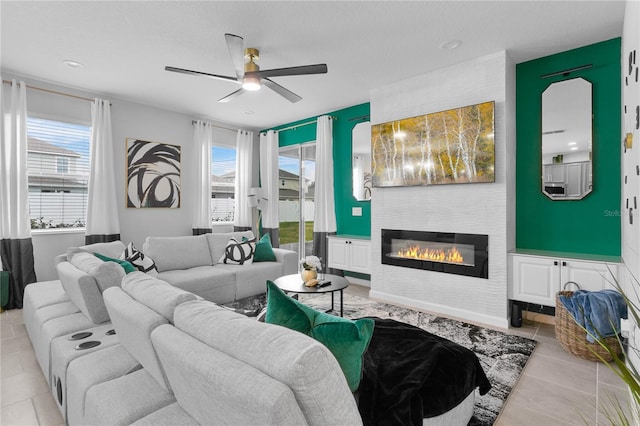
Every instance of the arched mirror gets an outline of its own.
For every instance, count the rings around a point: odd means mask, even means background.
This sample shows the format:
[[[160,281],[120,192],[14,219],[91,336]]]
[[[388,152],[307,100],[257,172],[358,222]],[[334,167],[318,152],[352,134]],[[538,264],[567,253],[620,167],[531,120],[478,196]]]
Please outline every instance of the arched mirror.
[[[551,84],[542,94],[542,192],[552,200],[580,200],[592,191],[592,83],[582,78],[574,78]]]
[[[367,201],[371,199],[371,126],[370,122],[363,122],[356,125],[352,131],[352,168],[353,196],[358,201]]]

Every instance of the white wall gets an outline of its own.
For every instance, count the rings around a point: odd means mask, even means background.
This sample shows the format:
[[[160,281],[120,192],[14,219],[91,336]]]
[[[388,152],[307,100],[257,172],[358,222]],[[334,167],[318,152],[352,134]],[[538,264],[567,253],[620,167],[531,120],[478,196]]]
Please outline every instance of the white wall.
[[[193,131],[192,120],[199,118],[110,97],[106,95],[84,92],[28,78],[3,73],[3,79],[12,79],[23,80],[29,85],[93,99],[97,97],[110,100],[111,104],[112,130],[115,147],[114,157],[116,170],[116,186],[118,210],[121,232],[121,238],[124,243],[133,242],[135,246],[141,249],[146,236],[171,236],[190,235],[192,231],[192,208],[195,194],[192,190],[195,179],[194,158],[195,152],[192,147]],[[182,146],[182,200],[180,209],[138,209],[126,208],[125,193],[126,162],[125,157],[126,138],[134,138]],[[91,102],[27,88],[27,105],[29,113],[47,118],[91,124]],[[38,281],[58,279],[52,259],[56,254],[65,253],[68,247],[84,244],[84,231],[74,232],[66,231],[62,233],[48,232],[38,232],[33,234],[33,238],[36,274]],[[213,133],[220,140],[235,147],[236,132],[216,128]],[[254,164],[258,164],[259,153],[257,148],[254,151]],[[258,181],[257,170],[253,175],[254,186]],[[208,119],[212,123],[227,127],[231,126]],[[257,146],[258,139],[257,134],[254,139]]]
[[[632,132],[633,138],[633,147],[622,154],[622,202],[621,206],[622,218],[622,255],[625,266],[623,277],[626,293],[632,297],[637,297],[640,288],[640,217],[639,210],[634,207],[632,224],[629,219],[629,211],[626,205],[628,198],[629,204],[632,208],[635,198],[640,205],[640,177],[635,170],[640,163],[640,131],[636,127],[636,107],[640,106],[640,82],[636,82],[635,77],[640,67],[640,2],[628,0],[626,6],[623,32],[622,51],[622,83],[623,103],[627,108],[627,113],[623,115],[623,123],[622,136]],[[640,328],[634,327],[634,337],[630,344],[636,349],[640,348]],[[628,68],[630,52],[636,52],[636,64],[630,76]],[[640,359],[635,351],[628,351],[630,360],[640,369]],[[627,77],[630,84],[624,84]],[[625,184],[625,175],[628,181]]]
[[[425,187],[374,188],[371,201],[372,217],[371,243],[372,247],[371,296],[499,327],[507,327],[507,251],[515,247],[514,178],[515,156],[515,67],[504,51],[493,54],[371,91],[371,122],[376,124],[488,101],[495,101],[495,183],[478,184],[437,185]],[[382,228],[485,234],[489,234],[489,279],[483,279],[400,267],[381,264],[380,241]]]

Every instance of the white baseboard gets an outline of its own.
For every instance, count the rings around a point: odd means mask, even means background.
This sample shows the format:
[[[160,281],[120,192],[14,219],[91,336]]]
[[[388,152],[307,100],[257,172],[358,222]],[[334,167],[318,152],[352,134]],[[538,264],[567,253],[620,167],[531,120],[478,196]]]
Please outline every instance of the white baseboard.
[[[495,328],[508,329],[509,325],[508,319],[454,308],[447,306],[420,301],[413,299],[381,292],[372,289],[369,294],[370,298],[402,305],[408,307],[412,307],[427,311],[431,313],[445,315],[445,316],[481,325],[487,325]]]
[[[363,286],[370,288],[371,286],[371,284],[369,280],[362,279],[349,276],[345,276],[346,279],[351,283]]]

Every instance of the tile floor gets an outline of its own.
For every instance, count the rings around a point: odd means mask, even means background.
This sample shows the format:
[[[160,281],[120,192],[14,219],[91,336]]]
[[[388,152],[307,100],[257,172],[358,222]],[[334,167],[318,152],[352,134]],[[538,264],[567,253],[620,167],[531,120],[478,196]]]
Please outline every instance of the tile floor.
[[[535,339],[539,342],[518,383],[510,395],[505,406],[496,423],[500,426],[533,425],[539,426],[566,425],[591,425],[610,424],[596,408],[613,396],[626,402],[627,394],[622,383],[605,365],[577,358],[564,352],[555,339],[553,326],[535,322],[507,332]],[[19,310],[12,310],[0,313],[0,405],[0,425],[6,426],[23,425],[64,425],[63,421],[38,365]],[[352,284],[347,290],[351,294],[368,298],[368,288]]]

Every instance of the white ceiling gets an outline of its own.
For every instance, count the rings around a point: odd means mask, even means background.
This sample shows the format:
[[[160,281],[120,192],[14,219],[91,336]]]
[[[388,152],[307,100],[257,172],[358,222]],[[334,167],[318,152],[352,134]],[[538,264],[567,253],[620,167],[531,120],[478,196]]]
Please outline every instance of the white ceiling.
[[[3,73],[16,74],[83,90],[106,97],[116,97],[252,129],[262,129],[369,101],[369,90],[505,49],[516,63],[621,36],[625,1],[352,1],[289,2],[145,1],[1,1],[0,5],[1,23],[1,68]],[[327,63],[328,74],[304,76],[274,77],[275,81],[303,97],[303,101],[293,104],[268,89],[246,94],[228,103],[216,103],[218,99],[237,89],[236,84],[164,71],[166,65],[231,76],[235,74],[225,43],[224,32],[244,36],[246,46],[260,49],[260,67],[266,69],[320,63]],[[463,41],[456,50],[444,50],[438,46],[451,39]],[[85,67],[73,70],[62,63],[68,59],[81,62]]]

